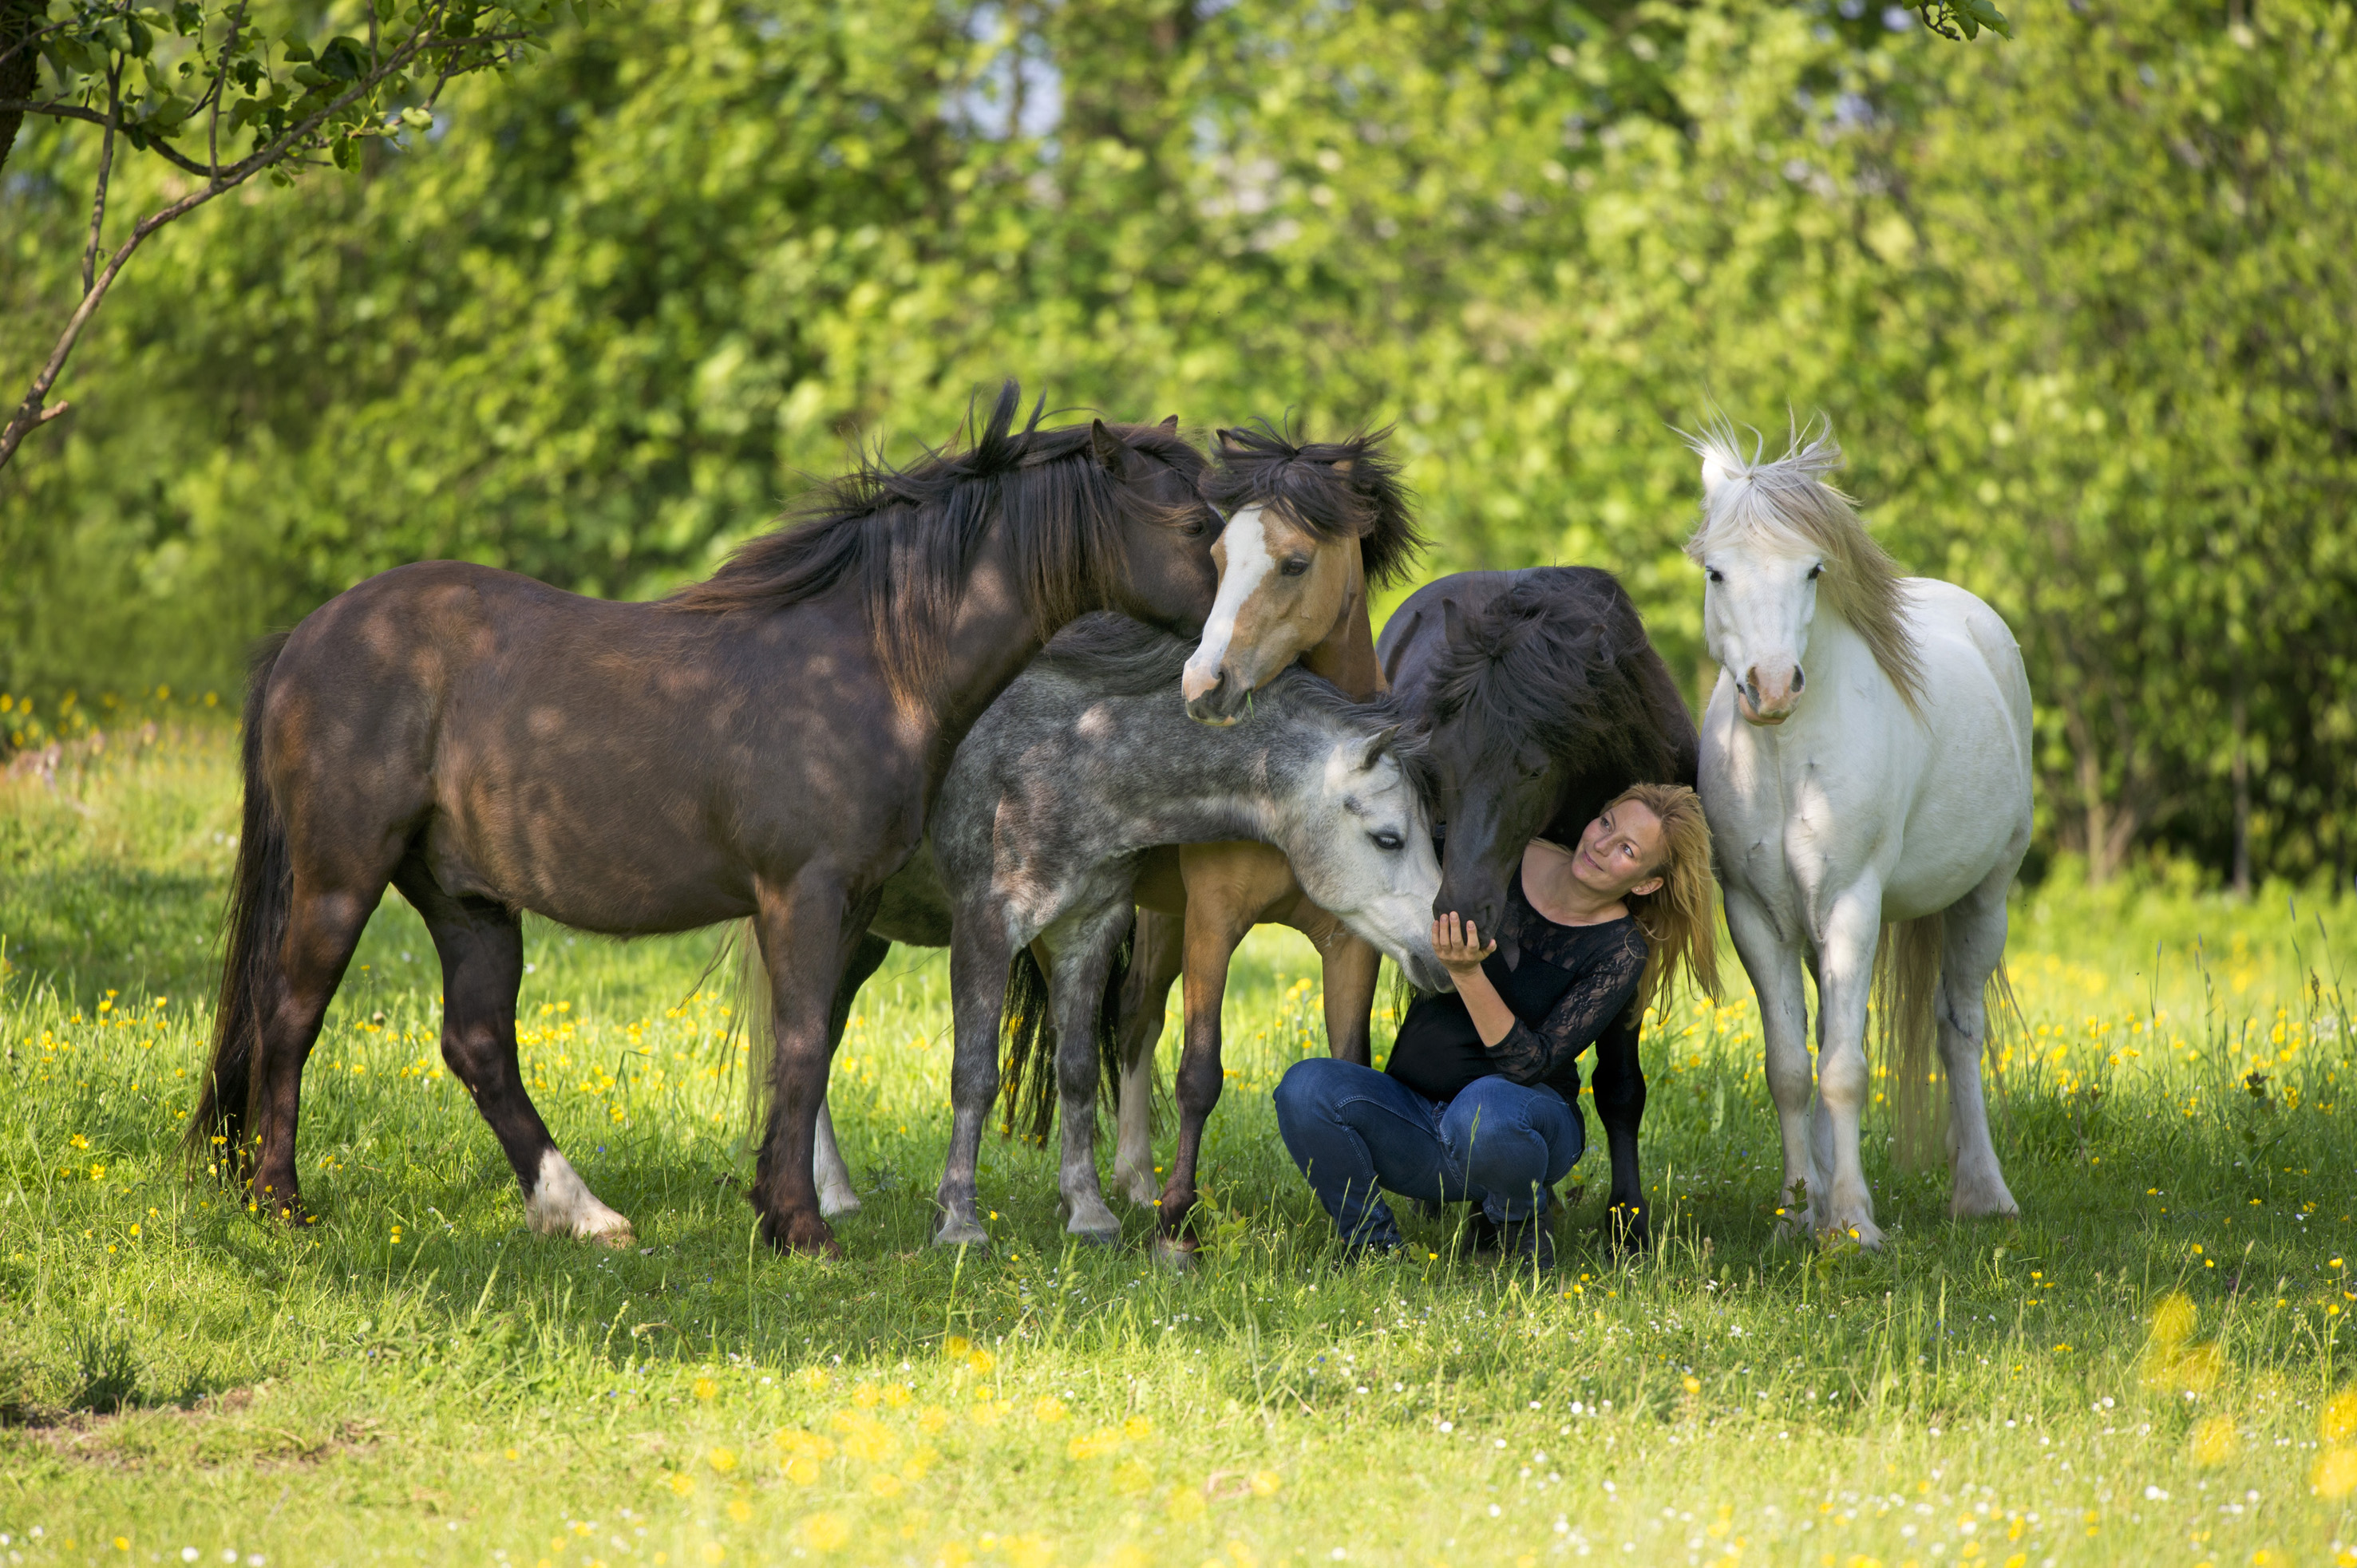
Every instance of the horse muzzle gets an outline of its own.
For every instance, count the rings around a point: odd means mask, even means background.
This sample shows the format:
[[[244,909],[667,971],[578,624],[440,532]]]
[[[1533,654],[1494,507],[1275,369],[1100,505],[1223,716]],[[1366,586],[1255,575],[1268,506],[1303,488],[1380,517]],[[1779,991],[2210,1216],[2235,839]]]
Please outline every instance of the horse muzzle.
[[[1737,683],[1737,704],[1739,714],[1749,724],[1770,728],[1783,723],[1792,715],[1805,684],[1805,674],[1796,663],[1785,676],[1762,678],[1758,666],[1751,667]]]
[[[1230,677],[1223,667],[1211,686],[1186,694],[1186,711],[1189,717],[1196,722],[1218,727],[1231,726],[1241,720],[1251,693]]]

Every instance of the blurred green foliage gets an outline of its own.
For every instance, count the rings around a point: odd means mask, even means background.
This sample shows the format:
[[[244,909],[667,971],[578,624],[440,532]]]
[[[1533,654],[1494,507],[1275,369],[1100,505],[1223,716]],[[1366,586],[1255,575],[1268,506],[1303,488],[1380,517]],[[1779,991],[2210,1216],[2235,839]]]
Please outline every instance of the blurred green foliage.
[[[231,691],[242,644],[376,570],[421,556],[469,557],[602,595],[649,596],[698,575],[863,439],[901,456],[953,431],[974,388],[1012,371],[1055,403],[1209,426],[1294,411],[1312,430],[1394,423],[1443,569],[1577,560],[1620,572],[1674,667],[1704,680],[1697,578],[1679,552],[1699,488],[1679,437],[1716,403],[1781,440],[1788,411],[1825,411],[1853,456],[1850,487],[1900,561],[1983,594],[2022,638],[2040,705],[2040,860],[2064,854],[2100,880],[2147,852],[2306,879],[2357,870],[2356,392],[2357,54],[2348,4],[2036,4],[2015,12],[2016,42],[1943,45],[1905,7],[1503,4],[716,3],[597,8],[552,32],[548,55],[498,80],[452,83],[427,129],[361,145],[355,171],[214,204],[154,243],[84,342],[68,390],[77,403],[0,478],[0,682],[20,693],[171,682]],[[28,122],[0,190],[0,366],[37,361],[40,323],[73,295],[91,148]]]

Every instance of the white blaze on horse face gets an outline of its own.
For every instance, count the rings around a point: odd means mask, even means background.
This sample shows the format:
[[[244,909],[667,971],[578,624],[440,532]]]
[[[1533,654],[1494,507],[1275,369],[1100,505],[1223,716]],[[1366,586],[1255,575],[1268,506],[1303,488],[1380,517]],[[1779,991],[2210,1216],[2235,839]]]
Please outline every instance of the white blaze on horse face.
[[[1803,658],[1816,604],[1816,571],[1823,559],[1817,553],[1781,548],[1764,540],[1750,538],[1714,545],[1706,553],[1705,628],[1706,649],[1734,682],[1738,713],[1753,725],[1779,725],[1791,715],[1803,688]]]
[[[1240,612],[1275,565],[1265,541],[1263,509],[1252,507],[1240,510],[1229,519],[1212,550],[1220,570],[1219,591],[1199,647],[1187,662],[1182,676],[1182,694],[1190,703],[1217,686]]]
[[[619,1249],[634,1240],[630,1222],[597,1199],[561,1152],[551,1146],[542,1155],[535,1186],[525,1200],[528,1222],[534,1232],[593,1240]]]

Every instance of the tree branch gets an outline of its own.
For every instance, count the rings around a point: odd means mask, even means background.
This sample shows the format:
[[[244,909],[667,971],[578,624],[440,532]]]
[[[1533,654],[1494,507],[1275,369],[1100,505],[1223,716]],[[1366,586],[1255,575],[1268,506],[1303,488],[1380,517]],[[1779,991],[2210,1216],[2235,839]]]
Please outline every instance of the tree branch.
[[[91,292],[102,241],[103,219],[110,184],[116,131],[120,118],[120,64],[110,63],[107,78],[109,105],[102,141],[101,159],[96,177],[90,231],[84,252],[81,275],[85,296]]]
[[[103,127],[109,124],[108,116],[82,106],[53,101],[0,102],[0,115],[18,113],[81,122]],[[188,173],[209,177],[211,172],[206,165],[186,156],[160,138],[150,135],[146,142],[146,150],[156,153]]]

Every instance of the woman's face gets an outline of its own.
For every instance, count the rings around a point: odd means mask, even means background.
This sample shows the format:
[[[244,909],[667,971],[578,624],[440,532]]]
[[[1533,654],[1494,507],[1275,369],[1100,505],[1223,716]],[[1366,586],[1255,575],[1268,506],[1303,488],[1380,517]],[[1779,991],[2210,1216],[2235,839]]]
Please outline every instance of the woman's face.
[[[1573,855],[1573,875],[1581,884],[1598,895],[1613,898],[1652,893],[1662,885],[1657,872],[1663,854],[1663,830],[1659,818],[1640,801],[1621,802],[1588,823]]]

